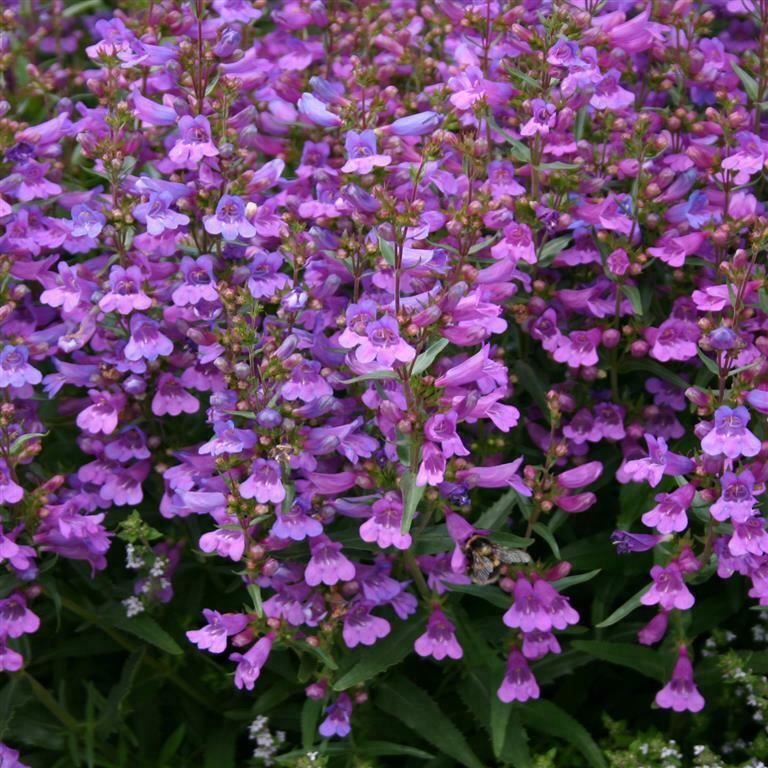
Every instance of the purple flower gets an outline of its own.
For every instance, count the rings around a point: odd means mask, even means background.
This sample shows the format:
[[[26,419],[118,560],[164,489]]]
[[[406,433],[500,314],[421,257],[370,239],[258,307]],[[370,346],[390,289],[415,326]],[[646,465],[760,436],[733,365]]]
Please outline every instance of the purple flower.
[[[666,633],[668,626],[668,612],[662,610],[644,627],[638,631],[638,642],[645,645],[652,645],[661,641]]]
[[[235,653],[230,654],[229,660],[237,662],[237,667],[235,673],[235,686],[239,689],[253,690],[256,681],[259,677],[261,670],[269,657],[275,636],[271,633],[258,640],[245,654]]]
[[[373,606],[369,603],[356,601],[349,609],[344,617],[342,633],[345,644],[348,648],[353,648],[360,644],[367,646],[374,645],[380,639],[388,635],[391,628],[388,620],[374,616],[370,612]]]
[[[696,713],[702,710],[705,703],[694,682],[692,665],[688,656],[687,649],[681,645],[678,652],[678,657],[673,671],[671,680],[656,694],[655,701],[659,707],[679,712],[688,711]]]
[[[747,428],[750,418],[749,411],[743,406],[732,409],[727,406],[721,406],[715,412],[714,426],[702,440],[702,451],[711,456],[718,456],[723,455],[730,459],[735,459],[741,456],[748,457],[756,456],[761,451],[761,441]]]
[[[393,545],[396,549],[405,550],[411,546],[412,539],[410,534],[402,533],[400,529],[402,520],[403,508],[399,495],[393,492],[389,492],[383,497],[372,504],[372,516],[360,526],[359,533],[362,540],[368,542],[375,542],[383,549]]]
[[[102,433],[106,435],[111,434],[117,428],[119,412],[125,405],[125,397],[120,394],[113,394],[89,389],[89,395],[92,404],[79,413],[76,420],[77,426],[91,434]]]
[[[242,558],[245,550],[246,538],[242,528],[236,518],[230,517],[227,526],[204,534],[200,537],[199,546],[201,551],[209,554],[215,552],[221,557],[229,558],[234,562],[239,562]]]
[[[106,313],[115,311],[122,315],[129,315],[133,310],[144,311],[150,308],[152,304],[151,299],[143,292],[142,287],[143,278],[139,267],[131,266],[124,268],[118,265],[111,267],[109,278],[110,290],[99,300],[99,308]]]
[[[527,497],[532,495],[532,491],[523,481],[517,473],[523,459],[521,457],[512,462],[488,467],[475,467],[471,469],[457,471],[456,477],[459,482],[464,482],[471,486],[486,488],[513,487],[519,494]]]
[[[742,522],[735,522],[733,526],[733,534],[728,543],[728,549],[733,556],[740,557],[749,554],[756,556],[768,554],[768,535],[765,530],[766,520],[761,516],[757,515]]]
[[[557,639],[551,632],[543,632],[539,630],[534,631],[523,634],[523,641],[522,652],[526,659],[533,660],[539,659],[550,653],[561,653],[561,648]]]
[[[506,101],[512,92],[511,86],[505,83],[498,83],[485,79],[479,67],[475,66],[469,66],[464,71],[448,80],[448,88],[453,92],[449,99],[452,105],[462,112],[472,109],[479,102],[484,102],[490,106],[496,106]]]
[[[734,522],[745,522],[754,515],[754,509],[758,500],[754,497],[755,477],[749,470],[745,470],[738,474],[731,472],[724,472],[721,478],[721,495],[711,506],[709,511],[712,517],[719,522],[724,522],[730,519]]]
[[[244,204],[241,198],[233,195],[223,195],[219,201],[214,215],[207,215],[203,217],[205,230],[211,234],[220,235],[226,240],[231,241],[241,238],[246,239],[252,238],[256,233],[256,229],[246,217]]]
[[[434,132],[439,127],[442,122],[442,115],[433,111],[426,111],[398,119],[382,130],[397,136],[420,136]]]
[[[351,731],[350,718],[352,711],[352,702],[347,693],[341,693],[335,702],[330,705],[326,710],[326,718],[320,725],[318,731],[323,738],[331,738],[335,736],[342,738],[348,736]]]
[[[547,135],[555,123],[556,117],[556,109],[553,104],[546,102],[543,99],[537,98],[531,101],[530,108],[533,116],[524,124],[520,130],[521,136]]]
[[[173,304],[180,306],[195,305],[203,301],[214,302],[218,300],[218,292],[215,286],[215,281],[213,269],[213,262],[211,256],[203,255],[196,259],[186,256],[182,257],[181,268],[183,282],[173,290],[172,297]]]
[[[247,479],[240,484],[240,495],[246,499],[254,499],[261,504],[271,502],[277,504],[281,503],[286,497],[286,492],[282,482],[280,466],[277,461],[270,459],[256,458],[251,467],[251,472]]]
[[[592,107],[599,110],[609,110],[618,111],[626,108],[632,105],[635,100],[635,95],[631,92],[621,87],[619,83],[619,74],[617,70],[611,68],[597,84],[595,88],[595,92],[589,102]]]
[[[321,366],[319,362],[307,360],[302,360],[292,369],[290,379],[282,385],[281,392],[283,399],[291,401],[299,399],[308,403],[320,398],[329,396],[333,394],[333,389],[321,373]]]
[[[172,373],[161,373],[156,384],[157,389],[152,399],[151,406],[152,413],[157,416],[162,416],[166,415],[177,416],[183,413],[191,414],[197,412],[200,408],[200,403],[197,398],[182,387],[181,383]]]
[[[87,237],[93,239],[97,238],[103,229],[106,222],[106,219],[100,211],[94,210],[87,205],[83,204],[78,204],[72,207],[72,227],[71,234],[75,237]]]
[[[760,413],[768,414],[768,390],[756,389],[747,393],[746,397],[748,404]]]
[[[212,142],[210,125],[208,119],[202,115],[194,117],[186,115],[180,118],[178,126],[179,134],[177,139],[168,156],[171,161],[177,166],[194,170],[204,158],[217,156],[220,152]]]
[[[499,699],[506,704],[515,701],[525,702],[531,699],[539,699],[540,690],[535,678],[531,672],[525,657],[519,650],[513,649],[509,655],[506,672],[497,693]]]
[[[262,298],[269,298],[276,295],[280,291],[286,288],[291,282],[288,276],[279,271],[284,259],[277,253],[260,252],[251,260],[251,275],[248,280],[248,288],[252,296],[257,299]]]
[[[322,523],[307,514],[308,504],[299,499],[286,511],[278,510],[271,531],[273,535],[281,539],[288,539],[300,542],[306,538],[314,538],[320,536],[323,531]]]
[[[0,743],[0,768],[30,768],[27,764],[22,763],[19,758],[19,752],[10,748],[7,745]],[[0,668],[2,668],[2,662],[0,662]]]
[[[133,314],[130,321],[130,338],[124,349],[125,358],[130,361],[146,360],[151,361],[157,360],[158,357],[171,355],[173,351],[173,342],[161,332],[160,327],[158,323],[140,314]]]
[[[463,651],[455,635],[455,626],[445,615],[439,607],[434,607],[429,617],[426,632],[417,638],[414,645],[415,652],[422,657],[432,657],[438,661],[448,657],[452,659],[460,659],[463,655]]]
[[[616,547],[617,554],[623,554],[648,551],[654,547],[661,541],[663,537],[659,535],[635,533],[617,530],[612,533],[611,537],[611,541]]]
[[[222,614],[215,610],[203,609],[203,614],[207,622],[206,626],[199,630],[191,630],[186,633],[187,638],[201,650],[207,650],[212,653],[217,654],[226,651],[227,638],[237,634],[245,629],[249,622],[248,616],[242,614],[230,613]]]
[[[36,633],[40,626],[40,618],[27,607],[26,600],[22,593],[16,592],[9,597],[0,601],[0,637],[18,638],[25,634]]]
[[[647,482],[652,487],[658,485],[664,475],[683,475],[693,471],[695,465],[693,461],[682,456],[668,451],[666,442],[663,437],[656,438],[650,434],[646,434],[645,438],[648,448],[649,455],[643,458],[627,461],[623,468],[623,476],[636,482]],[[621,481],[622,474],[617,473]]]
[[[331,112],[323,102],[311,93],[303,93],[298,102],[298,110],[303,115],[312,123],[324,127],[334,127],[340,125],[342,121],[339,117]]]
[[[5,460],[0,460],[0,504],[14,504],[18,502],[23,498],[24,494],[22,487],[15,482],[12,477]],[[5,552],[9,551],[14,554],[18,548],[17,545],[4,537],[0,537],[0,556],[7,557],[11,557],[11,554],[3,554],[5,546]]]
[[[558,345],[554,351],[553,358],[559,363],[567,363],[569,367],[576,368],[580,366],[592,366],[597,364],[598,360],[597,348],[602,338],[602,331],[596,328],[588,331],[575,331],[566,336],[561,336]]]
[[[649,591],[642,595],[640,602],[644,605],[654,605],[659,604],[666,612],[673,609],[686,610],[692,607],[695,601],[694,597],[685,584],[680,566],[673,561],[665,568],[659,565],[654,565],[651,570],[651,575],[653,583]]]
[[[378,320],[368,323],[365,329],[366,336],[360,338],[356,352],[356,358],[362,363],[370,363],[375,362],[384,367],[391,368],[395,362],[411,362],[415,357],[415,349],[402,339],[397,321],[392,316],[385,316]]]
[[[670,493],[663,493],[656,496],[657,506],[645,513],[642,517],[643,524],[649,527],[655,527],[661,534],[678,533],[684,531],[688,525],[687,510],[690,506],[696,493],[695,487],[689,483]]]
[[[0,637],[0,672],[15,672],[22,668],[24,660],[21,654],[6,645],[6,641]],[[0,756],[4,757],[1,751]]]
[[[6,345],[0,351],[0,387],[21,387],[26,384],[35,385],[42,381],[42,374],[28,363],[29,353],[27,347],[23,345],[16,346]]]
[[[135,218],[146,225],[148,234],[155,236],[161,236],[167,231],[174,231],[190,223],[189,217],[174,210],[170,207],[174,201],[173,195],[165,192],[157,193],[151,192],[148,202],[138,204],[133,211]]]
[[[341,581],[351,581],[355,576],[355,566],[341,553],[342,545],[332,541],[323,535],[311,540],[310,546],[311,552],[311,557],[305,569],[304,575],[307,583],[311,586],[316,586],[322,583],[331,586]]]
[[[77,308],[84,296],[87,285],[78,275],[80,266],[76,264],[71,269],[65,261],[60,261],[57,267],[58,274],[45,273],[39,276],[45,288],[40,297],[41,302],[52,307],[61,307],[66,312],[72,312]]]
[[[362,175],[369,173],[376,167],[385,167],[391,163],[391,156],[377,153],[376,138],[374,131],[369,129],[358,133],[350,131],[346,134],[345,147],[348,159],[341,169],[345,173],[356,173]]]

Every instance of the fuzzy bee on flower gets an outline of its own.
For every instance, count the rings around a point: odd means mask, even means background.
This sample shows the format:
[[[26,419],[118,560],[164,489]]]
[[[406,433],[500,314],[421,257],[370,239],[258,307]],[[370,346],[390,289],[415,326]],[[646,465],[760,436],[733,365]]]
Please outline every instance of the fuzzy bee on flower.
[[[467,539],[463,546],[463,550],[468,562],[468,573],[473,583],[480,585],[486,585],[496,583],[508,565],[523,565],[531,562],[531,557],[523,550],[505,547],[480,534],[474,534]]]

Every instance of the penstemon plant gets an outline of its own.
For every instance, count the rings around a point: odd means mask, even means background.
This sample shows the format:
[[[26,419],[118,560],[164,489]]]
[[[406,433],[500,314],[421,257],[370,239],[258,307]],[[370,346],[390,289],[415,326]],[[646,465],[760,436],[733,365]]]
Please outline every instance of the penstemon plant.
[[[294,765],[514,766],[757,765],[765,743],[762,714],[768,661],[759,609],[768,605],[768,535],[762,509],[768,468],[768,327],[766,173],[768,154],[768,1],[372,0],[128,0],[8,0],[0,16],[0,671],[0,766],[175,766]]]

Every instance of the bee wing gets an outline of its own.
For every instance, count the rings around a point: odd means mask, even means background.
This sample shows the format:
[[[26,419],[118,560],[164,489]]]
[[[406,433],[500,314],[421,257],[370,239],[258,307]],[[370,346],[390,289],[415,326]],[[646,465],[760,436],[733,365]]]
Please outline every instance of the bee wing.
[[[496,567],[495,563],[489,558],[473,551],[470,555],[471,563],[470,574],[473,581],[478,584],[486,584],[491,583],[494,579]]]
[[[522,550],[495,546],[494,548],[495,554],[499,561],[505,564],[526,564],[531,562],[531,558],[528,553]]]

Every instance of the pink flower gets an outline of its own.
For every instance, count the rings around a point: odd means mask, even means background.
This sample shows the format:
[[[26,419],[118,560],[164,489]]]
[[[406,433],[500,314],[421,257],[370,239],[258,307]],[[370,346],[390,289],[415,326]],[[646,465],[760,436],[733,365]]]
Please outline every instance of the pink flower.
[[[676,663],[673,671],[671,680],[656,695],[655,702],[659,707],[679,712],[688,711],[696,713],[702,710],[705,703],[695,684],[692,665],[688,656],[686,646],[680,646]]]
[[[509,655],[506,672],[497,693],[499,699],[506,704],[515,701],[525,702],[531,699],[539,699],[540,690],[524,656],[520,651],[515,649]]]
[[[247,479],[241,483],[239,488],[241,496],[246,499],[254,499],[261,504],[271,502],[277,504],[281,503],[287,496],[282,482],[280,465],[273,459],[256,458],[252,464],[251,473]]]
[[[360,644],[367,646],[374,645],[380,639],[388,635],[391,629],[390,624],[386,619],[374,616],[370,612],[372,605],[365,602],[355,602],[345,615],[343,624],[342,633],[345,644],[348,648],[353,648]]]
[[[682,571],[677,563],[672,562],[665,568],[659,565],[654,565],[651,570],[651,575],[653,583],[649,591],[644,594],[640,600],[643,605],[654,605],[659,604],[666,612],[673,609],[686,610],[692,607],[695,601],[694,597],[688,589],[683,579]]]
[[[560,337],[558,345],[554,350],[553,357],[557,362],[566,363],[573,368],[596,365],[598,361],[597,348],[602,338],[602,331],[596,328],[588,331],[575,331],[564,337]]]
[[[369,323],[365,328],[366,336],[361,338],[356,354],[357,359],[362,363],[370,363],[375,362],[386,368],[391,368],[395,362],[411,362],[415,357],[415,349],[402,339],[397,321],[392,316],[384,316],[379,320]]]
[[[695,487],[691,484],[687,484],[670,493],[663,493],[656,496],[657,506],[645,513],[642,517],[643,524],[649,527],[655,527],[661,534],[678,533],[684,531],[688,525],[687,510],[690,506],[696,493]]]
[[[222,614],[217,611],[207,609],[203,609],[203,614],[207,622],[206,626],[199,630],[191,630],[186,633],[187,638],[201,650],[206,650],[215,654],[221,653],[226,650],[228,637],[237,634],[245,629],[249,622],[248,616],[242,614],[230,613]]]
[[[179,134],[175,144],[170,151],[168,157],[176,166],[194,170],[204,158],[217,156],[219,151],[212,142],[210,126],[207,118],[201,114],[195,117],[185,115],[180,118],[178,125]]]
[[[253,690],[256,681],[259,677],[260,673],[270,654],[273,643],[274,635],[270,633],[261,639],[244,654],[236,653],[230,654],[229,659],[238,663],[235,673],[235,686],[239,689]]]
[[[414,645],[415,652],[422,657],[432,657],[439,661],[447,657],[454,659],[460,659],[463,655],[463,651],[455,635],[455,626],[448,619],[439,607],[435,607],[429,617],[426,632],[417,638]]]
[[[375,542],[383,549],[393,545],[396,549],[405,550],[411,546],[411,535],[400,531],[403,509],[399,495],[393,492],[389,492],[382,498],[372,504],[372,516],[360,526],[359,533],[362,540],[368,542]]]
[[[355,576],[355,566],[341,553],[342,545],[332,541],[323,535],[312,540],[310,544],[311,556],[304,573],[306,582],[311,586],[316,586],[322,583],[331,586],[341,581],[351,581]]]

